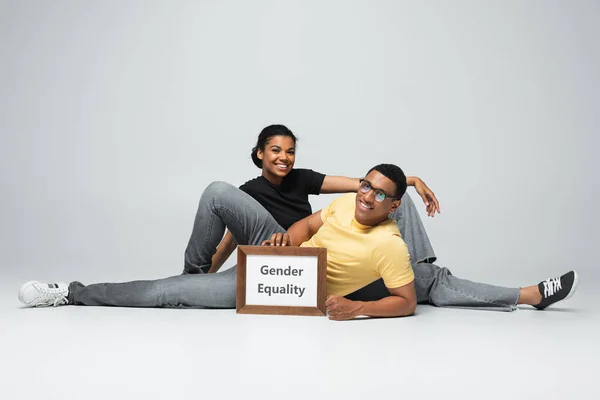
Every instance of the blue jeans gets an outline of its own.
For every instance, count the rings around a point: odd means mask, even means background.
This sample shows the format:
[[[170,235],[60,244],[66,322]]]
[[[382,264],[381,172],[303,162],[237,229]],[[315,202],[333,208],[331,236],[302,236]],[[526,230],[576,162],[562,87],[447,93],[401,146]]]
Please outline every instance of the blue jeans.
[[[102,306],[147,307],[180,307],[235,308],[236,298],[236,267],[214,274],[204,274],[227,226],[239,245],[259,245],[274,233],[285,231],[257,201],[232,185],[222,182],[214,182],[208,186],[201,197],[195,219],[191,236],[185,252],[184,273],[164,279],[127,282],[123,283],[101,283],[85,286],[78,282],[72,282],[69,287],[68,304]],[[418,301],[435,305],[504,310],[515,309],[520,289],[494,286],[472,282],[454,277],[448,270],[426,262],[433,262],[436,258],[415,206],[410,197],[406,194],[400,207],[392,216],[396,220],[411,253]],[[374,300],[390,295],[380,279],[379,280],[346,297],[358,300]]]

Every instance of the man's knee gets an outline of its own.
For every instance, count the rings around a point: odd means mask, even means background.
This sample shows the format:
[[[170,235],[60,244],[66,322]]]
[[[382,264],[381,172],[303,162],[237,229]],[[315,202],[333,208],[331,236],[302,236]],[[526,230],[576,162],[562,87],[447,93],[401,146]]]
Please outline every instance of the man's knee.
[[[432,304],[440,307],[452,305],[456,296],[455,290],[451,286],[448,277],[452,276],[451,271],[444,267],[438,267],[435,273],[436,278],[429,294],[429,302]]]
[[[452,275],[451,271],[448,268],[444,267],[438,267],[438,269],[436,272],[438,276],[438,280],[440,278],[445,278]]]

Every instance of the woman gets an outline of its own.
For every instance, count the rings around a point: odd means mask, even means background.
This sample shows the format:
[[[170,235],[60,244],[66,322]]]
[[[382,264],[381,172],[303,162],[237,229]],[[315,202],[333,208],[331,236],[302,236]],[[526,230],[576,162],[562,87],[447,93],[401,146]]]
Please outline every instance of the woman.
[[[340,176],[327,176],[309,169],[294,169],[297,137],[284,125],[270,125],[263,129],[251,154],[254,164],[263,171],[261,175],[243,184],[240,188],[260,203],[286,231],[294,223],[310,215],[312,211],[308,198],[309,195],[355,192],[359,189],[359,179]],[[417,213],[409,197],[405,194],[401,208],[394,216],[408,246],[412,258],[418,262],[425,260],[434,260],[435,256]],[[427,214],[433,218],[436,211],[440,213],[439,203],[433,192],[417,177],[407,177],[407,184],[415,188],[425,203]],[[237,246],[231,233],[227,231],[214,256],[208,272],[213,273],[218,271]],[[415,243],[415,236],[419,239]]]

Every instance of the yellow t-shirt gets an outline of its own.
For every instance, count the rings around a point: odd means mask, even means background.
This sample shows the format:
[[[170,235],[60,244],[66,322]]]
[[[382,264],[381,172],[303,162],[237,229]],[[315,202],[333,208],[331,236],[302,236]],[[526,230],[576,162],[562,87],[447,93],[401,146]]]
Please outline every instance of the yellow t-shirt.
[[[387,220],[374,227],[366,226],[359,223],[354,219],[356,194],[347,194],[338,198],[320,212],[324,224],[312,238],[301,244],[301,247],[327,247],[327,295],[346,296],[382,277],[387,288],[396,288],[407,284],[415,280],[406,243],[402,239],[395,221]]]

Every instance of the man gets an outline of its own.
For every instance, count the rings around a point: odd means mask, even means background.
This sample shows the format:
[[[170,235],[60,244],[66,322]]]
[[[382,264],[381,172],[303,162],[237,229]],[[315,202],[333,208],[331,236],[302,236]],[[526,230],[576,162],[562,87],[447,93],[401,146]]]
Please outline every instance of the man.
[[[359,191],[355,194],[347,194],[335,200],[326,208],[292,225],[286,233],[276,233],[262,244],[279,246],[296,245],[303,247],[327,247],[327,289],[328,297],[326,304],[329,318],[341,320],[351,319],[359,315],[383,317],[404,316],[413,314],[416,307],[416,296],[414,284],[414,278],[407,246],[401,237],[396,223],[388,217],[399,207],[401,198],[406,190],[406,178],[401,169],[394,165],[382,164],[371,169],[361,184]],[[342,297],[361,289],[377,279],[381,279],[389,295],[374,301],[351,301]]]
[[[406,186],[402,182],[401,170],[397,167],[383,164],[373,168],[362,182],[357,195],[346,195],[336,200],[327,208],[293,225],[286,234],[277,233],[264,244],[277,245],[293,245],[300,242],[302,246],[327,247],[328,251],[328,313],[331,319],[350,319],[360,315],[375,316],[394,316],[393,304],[399,301],[397,297],[407,297],[402,293],[408,288],[396,288],[384,275],[383,271],[369,270],[359,263],[366,261],[348,258],[348,254],[356,255],[357,250],[344,248],[340,243],[355,244],[373,239],[367,235],[354,242],[347,237],[352,229],[338,230],[333,234],[328,233],[332,230],[329,219],[333,209],[339,210],[344,201],[355,199],[356,205],[354,221],[369,227],[368,231],[387,225],[385,212],[388,206],[392,212],[397,210]],[[479,309],[514,310],[518,304],[529,304],[541,310],[557,302],[571,297],[577,288],[579,278],[575,271],[571,271],[558,278],[550,278],[536,285],[523,288],[509,288],[473,282],[455,277],[446,269],[427,262],[435,257],[431,251],[428,259],[412,264],[417,302],[442,306],[466,307]],[[395,266],[400,270],[410,261],[404,258],[404,250],[396,249],[401,257],[395,259]],[[375,240],[370,246],[379,254],[394,247],[379,247],[383,240]],[[353,283],[338,285],[336,271],[344,271],[344,277]],[[370,271],[367,279],[360,281],[352,279]],[[389,309],[383,312],[379,309],[387,297]],[[377,274],[382,275],[381,279],[375,278]],[[412,210],[405,207],[404,211]],[[389,255],[388,260],[394,259]],[[388,193],[395,193],[395,197]]]
[[[248,195],[226,183],[216,182],[208,186],[201,198],[186,255],[197,266],[208,265],[227,226],[238,244],[294,245],[324,247],[328,248],[327,310],[331,319],[350,319],[359,315],[376,316],[405,316],[414,313],[417,301],[428,302],[434,284],[443,285],[443,281],[435,277],[443,269],[431,264],[416,264],[432,270],[433,281],[414,282],[408,251],[395,223],[387,218],[399,206],[406,187],[406,177],[400,168],[389,164],[381,164],[370,170],[357,193],[340,197],[325,209],[294,224],[286,233],[266,210]],[[226,308],[235,308],[236,267],[215,274],[181,275],[154,281],[138,281],[122,283],[104,283],[85,286],[78,282],[49,284],[32,281],[23,285],[19,293],[20,300],[28,306],[69,305],[101,305],[137,307],[168,307],[172,306]],[[470,302],[496,303],[498,297],[509,304],[530,304],[541,308],[570,296],[577,286],[577,274],[571,272],[553,280],[552,289],[542,294],[542,284],[521,289],[501,288],[459,280]],[[455,304],[460,305],[463,300],[459,297]],[[369,289],[376,286],[372,294]]]

